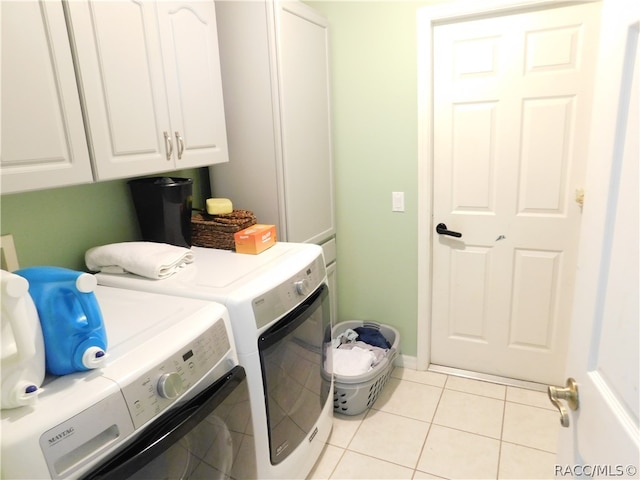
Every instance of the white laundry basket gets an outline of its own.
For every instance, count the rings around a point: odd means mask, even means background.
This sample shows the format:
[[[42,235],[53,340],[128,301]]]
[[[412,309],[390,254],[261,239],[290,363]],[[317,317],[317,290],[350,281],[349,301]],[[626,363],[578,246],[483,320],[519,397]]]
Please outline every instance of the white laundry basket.
[[[347,330],[362,327],[377,328],[392,345],[384,359],[369,372],[359,375],[349,376],[334,374],[334,411],[346,415],[356,415],[371,407],[382,391],[393,369],[393,363],[398,354],[398,349],[400,337],[398,332],[395,328],[373,322],[367,322],[356,320],[350,320],[338,324],[333,327],[332,338],[336,338]],[[329,375],[325,371],[323,375]]]

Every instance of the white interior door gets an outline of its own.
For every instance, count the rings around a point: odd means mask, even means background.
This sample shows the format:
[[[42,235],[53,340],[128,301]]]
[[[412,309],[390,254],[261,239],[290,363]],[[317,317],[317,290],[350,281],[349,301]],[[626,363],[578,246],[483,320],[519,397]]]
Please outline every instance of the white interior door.
[[[591,133],[584,209],[576,286],[576,298],[571,330],[571,340],[566,373],[577,380],[580,404],[578,410],[571,412],[569,428],[561,428],[556,479],[561,475],[590,476],[596,478],[638,478],[640,465],[639,392],[639,222],[640,94],[640,5],[634,0],[604,0],[603,9],[602,36]]]
[[[433,202],[431,363],[522,380],[546,383],[558,382],[565,363],[581,210],[574,193],[584,186],[585,161],[598,37],[600,4],[591,3],[442,24],[433,28]],[[463,235],[459,238],[436,234],[434,225],[442,223]]]

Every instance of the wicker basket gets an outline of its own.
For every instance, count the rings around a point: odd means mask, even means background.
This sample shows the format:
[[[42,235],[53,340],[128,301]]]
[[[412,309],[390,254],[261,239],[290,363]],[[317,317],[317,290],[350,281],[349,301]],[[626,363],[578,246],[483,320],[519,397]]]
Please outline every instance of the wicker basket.
[[[382,391],[394,368],[394,362],[398,354],[400,337],[399,332],[393,327],[373,322],[365,322],[358,320],[351,320],[334,325],[331,336],[335,338],[348,329],[353,329],[364,326],[378,329],[392,345],[384,359],[369,372],[360,375],[348,376],[334,374],[334,411],[346,415],[358,415],[373,405]],[[329,379],[329,375],[323,368],[322,375],[325,379]]]
[[[246,210],[235,210],[230,214],[210,215],[204,212],[197,212],[192,215],[191,223],[192,229],[192,245],[196,246],[230,250],[235,250],[234,234],[239,231],[256,224],[257,220],[253,212]]]

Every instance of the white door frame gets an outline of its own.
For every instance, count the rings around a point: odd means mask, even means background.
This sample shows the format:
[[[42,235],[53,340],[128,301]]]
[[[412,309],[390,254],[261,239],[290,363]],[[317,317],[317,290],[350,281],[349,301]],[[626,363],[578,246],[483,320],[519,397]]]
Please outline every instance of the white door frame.
[[[429,367],[431,355],[431,309],[432,269],[433,191],[432,187],[433,169],[433,137],[432,65],[433,61],[432,46],[432,36],[434,27],[441,23],[466,20],[479,16],[491,16],[510,13],[520,13],[527,10],[587,3],[595,0],[486,0],[478,1],[454,0],[449,4],[421,7],[417,13],[417,30],[418,52],[417,59],[418,81],[418,294],[417,347],[416,370],[425,370]]]

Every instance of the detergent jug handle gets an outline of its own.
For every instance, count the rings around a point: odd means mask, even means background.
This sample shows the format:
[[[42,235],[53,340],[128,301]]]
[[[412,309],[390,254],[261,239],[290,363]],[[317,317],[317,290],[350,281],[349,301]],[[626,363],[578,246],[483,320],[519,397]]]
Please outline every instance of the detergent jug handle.
[[[97,285],[97,280],[94,275],[87,273],[82,273],[76,280],[76,289],[72,289],[78,300],[86,317],[88,325],[91,329],[102,327],[102,315],[98,304],[95,300],[94,296],[90,295],[95,289]]]
[[[37,318],[37,312],[32,302],[28,292],[29,286],[27,279],[3,270],[1,272],[2,294],[3,301],[12,304],[3,306],[3,310],[8,307],[21,308],[17,305],[20,301],[24,302],[24,309],[20,309],[20,313],[28,315],[33,315]],[[36,348],[30,335],[28,328],[28,323],[22,315],[8,315],[9,320],[13,333],[16,344],[18,355],[20,360],[31,358],[36,355]]]

